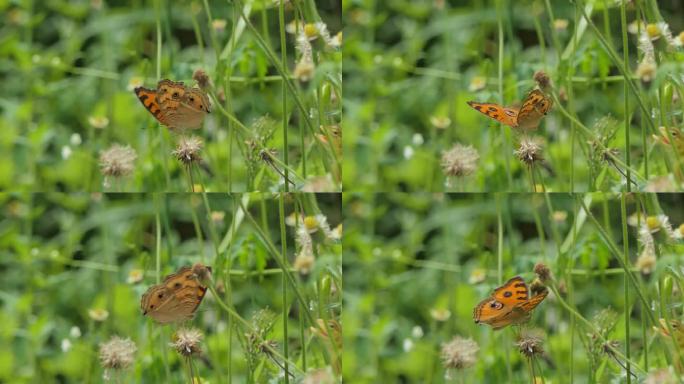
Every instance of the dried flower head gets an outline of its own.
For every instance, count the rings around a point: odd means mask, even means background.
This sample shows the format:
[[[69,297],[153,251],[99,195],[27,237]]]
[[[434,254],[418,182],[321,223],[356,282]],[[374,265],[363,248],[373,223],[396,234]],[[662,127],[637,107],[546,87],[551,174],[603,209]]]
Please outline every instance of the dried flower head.
[[[180,139],[176,148],[172,153],[177,159],[185,165],[188,166],[194,163],[201,161],[200,153],[203,147],[203,141],[199,137],[195,136],[182,136]]]
[[[200,343],[203,337],[201,331],[195,328],[183,328],[174,333],[173,342],[169,344],[181,355],[187,357],[200,354],[201,352]]]
[[[546,264],[539,262],[534,267],[534,271],[542,282],[545,283],[551,279],[551,272],[549,268]]]
[[[206,72],[202,69],[201,68],[194,71],[192,78],[196,81],[198,85],[201,89],[206,90],[210,85],[210,79]],[[215,22],[218,21],[217,19]],[[225,24],[225,19],[224,22]]]
[[[542,333],[538,332],[529,331],[522,334],[516,343],[520,353],[524,356],[531,359],[544,353],[542,345],[543,343],[543,338]]]
[[[133,363],[135,354],[137,350],[136,344],[128,338],[124,339],[114,335],[109,341],[100,344],[99,355],[100,361],[103,368],[118,370],[128,368]]]
[[[296,257],[293,264],[293,268],[302,275],[308,275],[311,271],[315,263],[315,259],[313,255],[300,252]]]
[[[650,251],[646,252],[647,248],[644,248],[644,252],[640,255],[636,262],[636,266],[639,271],[644,275],[649,275],[655,270],[657,261],[655,254]]]
[[[548,89],[550,86],[550,78],[546,72],[542,70],[536,71],[533,77],[535,81],[539,85],[540,89],[544,91]]]
[[[117,144],[115,144],[100,153],[100,166],[101,172],[104,176],[117,177],[122,177],[131,174],[134,168],[134,163],[137,158],[137,153],[131,146],[124,146]]]
[[[441,165],[444,173],[447,177],[462,177],[472,174],[477,168],[477,162],[479,159],[479,155],[476,149],[469,145],[465,146],[457,142],[451,149],[442,153]]]
[[[476,363],[477,359],[477,354],[479,350],[478,344],[470,338],[463,338],[459,336],[455,336],[452,340],[447,343],[443,343],[441,349],[441,355],[443,364],[446,369],[453,369],[460,370],[470,367]]]
[[[521,162],[528,166],[532,166],[538,162],[543,161],[542,152],[542,146],[539,140],[533,138],[525,137],[521,139],[519,148],[515,152],[515,154]]]

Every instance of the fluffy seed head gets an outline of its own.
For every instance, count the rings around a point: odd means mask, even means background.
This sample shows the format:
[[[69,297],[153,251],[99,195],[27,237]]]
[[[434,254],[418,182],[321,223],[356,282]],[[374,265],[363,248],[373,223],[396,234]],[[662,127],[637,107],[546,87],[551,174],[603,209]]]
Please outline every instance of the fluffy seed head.
[[[201,161],[201,157],[200,154],[203,147],[203,141],[199,137],[193,136],[188,137],[184,136],[179,140],[177,147],[173,152],[173,154],[176,158],[185,165],[190,165],[197,162]]]
[[[457,142],[451,149],[442,153],[441,165],[445,175],[449,177],[462,177],[472,174],[477,168],[477,162],[479,159],[479,155],[476,149],[471,146],[465,146]]]
[[[134,167],[134,163],[137,158],[137,153],[133,148],[128,145],[124,146],[117,144],[115,144],[100,153],[100,166],[101,172],[104,176],[119,177],[126,176],[132,173]]]
[[[128,338],[124,339],[114,335],[110,340],[100,345],[99,355],[102,366],[106,369],[124,369],[128,367],[133,363],[135,354],[137,350],[136,344]]]
[[[173,341],[170,345],[182,356],[189,357],[193,355],[197,355],[201,353],[200,343],[203,337],[202,333],[198,329],[192,328],[182,328],[175,335]]]
[[[461,370],[470,367],[476,363],[477,359],[477,354],[479,350],[478,344],[473,340],[469,338],[467,339],[456,335],[450,342],[442,344],[441,353],[442,361],[445,368]]]

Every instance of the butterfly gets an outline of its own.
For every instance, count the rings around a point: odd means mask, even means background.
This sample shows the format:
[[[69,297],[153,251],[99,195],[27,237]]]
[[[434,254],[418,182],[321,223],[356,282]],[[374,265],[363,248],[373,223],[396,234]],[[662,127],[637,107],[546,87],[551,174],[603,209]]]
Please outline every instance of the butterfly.
[[[491,103],[481,103],[473,101],[467,101],[468,105],[489,117],[511,127],[523,130],[533,130],[537,128],[540,122],[541,118],[547,114],[553,104],[552,99],[547,96],[540,90],[534,88],[527,96],[524,100],[522,105],[519,109],[508,107],[504,107],[500,105]]]
[[[202,124],[205,115],[210,112],[211,105],[206,93],[198,88],[192,88],[185,86],[183,82],[176,82],[166,79],[159,81],[156,89],[150,89],[142,87],[138,87],[134,89],[135,94],[147,110],[162,124],[172,129],[177,129],[181,130],[199,128]]]
[[[663,144],[667,146],[674,147],[680,155],[680,156],[684,156],[684,140],[682,137],[682,133],[679,129],[671,127],[669,128],[663,127],[659,127],[660,136],[656,135],[653,135],[654,139]],[[669,140],[671,136],[672,141]]]
[[[176,272],[165,277],[162,283],[150,287],[142,297],[141,302],[141,307],[144,317],[148,315],[156,321],[162,324],[187,320],[192,318],[203,299],[208,288],[200,283],[199,275],[205,273],[210,272],[212,268],[197,264],[191,268],[187,266],[181,268]]]
[[[520,276],[516,276],[507,281],[504,285],[495,289],[491,296],[480,302],[474,309],[473,316],[475,323],[482,323],[491,325],[496,330],[512,324],[519,324],[525,322],[529,319],[531,311],[543,301],[548,294],[548,290],[546,289],[530,298],[528,291],[528,286]]]

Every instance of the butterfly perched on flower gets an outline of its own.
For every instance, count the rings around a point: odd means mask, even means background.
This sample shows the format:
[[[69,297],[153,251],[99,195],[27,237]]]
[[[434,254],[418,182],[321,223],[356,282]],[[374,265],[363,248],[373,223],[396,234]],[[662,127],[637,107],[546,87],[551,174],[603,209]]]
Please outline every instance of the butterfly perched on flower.
[[[135,87],[134,92],[143,105],[161,124],[166,126],[173,130],[195,129],[200,127],[207,113],[210,113],[210,109],[211,105],[208,97],[204,91],[198,88],[193,88],[185,86],[183,82],[177,82],[165,79],[158,82],[156,89],[150,89],[142,87]]]
[[[549,291],[545,288],[541,291],[530,297],[527,284],[520,276],[516,276],[507,281],[505,284],[495,289],[491,296],[481,301],[475,308],[473,312],[474,321],[479,324],[486,324],[490,325],[496,330],[512,324],[519,324],[528,321],[532,311],[545,299]]]
[[[533,130],[537,128],[542,118],[546,115],[553,105],[553,100],[546,95],[541,90],[533,89],[524,100],[520,108],[506,107],[492,103],[482,103],[468,100],[467,104],[476,110],[489,117],[501,123],[520,130]]]

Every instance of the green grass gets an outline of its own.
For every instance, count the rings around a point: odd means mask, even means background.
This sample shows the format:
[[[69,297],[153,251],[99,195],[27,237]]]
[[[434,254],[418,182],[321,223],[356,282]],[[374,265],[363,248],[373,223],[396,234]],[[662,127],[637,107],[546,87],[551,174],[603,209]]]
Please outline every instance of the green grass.
[[[99,346],[115,335],[130,339],[138,346],[129,369],[108,371],[114,382],[187,383],[191,375],[205,382],[297,382],[315,370],[327,370],[332,379],[340,374],[341,345],[333,343],[324,334],[342,338],[334,327],[341,312],[341,242],[325,233],[324,227],[341,223],[339,194],[271,195],[253,193],[242,195],[190,194],[109,194],[103,195],[46,193],[42,194],[5,194],[0,197],[5,208],[0,217],[1,254],[0,318],[3,323],[0,380],[16,383],[47,382],[100,383],[105,372],[99,361]],[[198,262],[211,266],[214,274],[206,296],[193,319],[182,324],[160,325],[142,315],[139,303],[143,292],[180,267]],[[301,217],[326,217],[328,225],[310,225],[314,259],[309,273],[303,273],[299,259],[304,247],[290,222],[295,212]],[[190,359],[191,365],[168,345],[178,331],[191,325],[202,333],[201,354]],[[109,315],[99,322],[89,312],[94,309],[105,310]],[[128,280],[135,269],[143,274],[140,281]]]
[[[682,196],[643,194],[630,195],[592,194],[464,194],[392,193],[376,194],[352,193],[344,195],[343,208],[345,219],[344,258],[345,282],[343,319],[345,327],[344,377],[362,383],[387,382],[426,382],[531,383],[533,375],[540,382],[627,382],[627,366],[633,383],[640,382],[651,372],[668,368],[681,375],[681,347],[652,327],[661,328],[659,319],[682,319],[680,295],[672,290],[682,284],[682,234],[670,237],[667,229],[680,232]],[[529,283],[535,279],[534,268],[539,262],[549,267],[552,277],[544,283],[551,293],[534,311],[530,322],[496,331],[473,322],[473,308],[499,285],[518,274]],[[449,372],[442,362],[441,347],[455,336],[471,339],[480,346],[471,368],[451,370],[452,381],[444,379]],[[529,334],[539,336],[542,352],[529,359],[522,355],[515,343]],[[639,231],[649,223],[651,237]],[[658,214],[670,218],[666,226]]]
[[[680,34],[684,27],[684,8],[678,3],[659,4],[654,0],[643,0],[630,3],[607,1],[527,1],[410,2],[395,0],[383,2],[346,2],[343,15],[350,26],[344,49],[345,93],[344,184],[354,191],[464,191],[477,192],[637,190],[668,191],[682,190],[682,155],[652,135],[660,136],[659,126],[672,127],[681,132],[684,85],[675,74],[682,71],[684,60]],[[552,82],[546,93],[555,101],[552,109],[532,136],[542,143],[540,155],[546,162],[528,166],[514,156],[522,136],[472,109],[465,102],[471,100],[511,105],[521,102],[529,90],[537,86],[533,76],[538,71],[546,72]],[[442,153],[458,143],[472,146],[480,153],[477,167],[470,176],[447,178],[441,167]],[[653,44],[653,72],[642,70],[648,44],[639,43],[639,34],[626,31],[638,19],[645,23],[637,32],[645,33],[646,24],[666,23],[673,36],[670,42],[663,32]]]
[[[4,127],[1,148],[0,188],[30,191],[186,191],[202,189],[214,191],[291,190],[337,191],[341,189],[341,154],[337,153],[333,131],[341,119],[341,49],[326,43],[315,27],[311,43],[313,66],[308,82],[294,72],[303,55],[296,47],[296,35],[285,32],[287,23],[324,23],[333,38],[341,29],[340,4],[300,0],[295,7],[281,7],[269,1],[211,1],[177,2],[158,0],[150,2],[135,1],[112,4],[100,1],[13,2],[0,3],[5,22],[0,30],[0,72],[6,80],[0,106],[0,126]],[[192,175],[171,155],[179,139],[144,109],[131,90],[138,84],[153,89],[161,78],[194,84],[193,73],[202,68],[212,81],[208,93],[213,107],[200,130],[190,132],[203,140],[202,166],[191,166]],[[100,172],[100,153],[115,144],[128,145],[138,153],[130,176],[106,180]],[[285,184],[281,172],[294,184]]]

